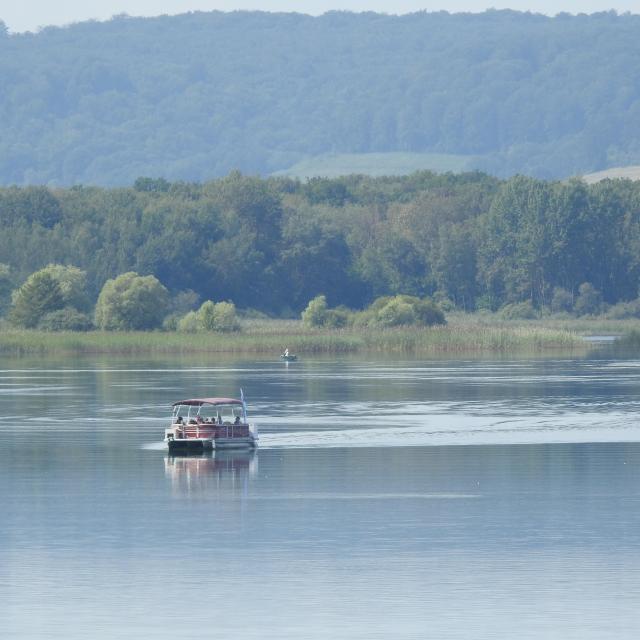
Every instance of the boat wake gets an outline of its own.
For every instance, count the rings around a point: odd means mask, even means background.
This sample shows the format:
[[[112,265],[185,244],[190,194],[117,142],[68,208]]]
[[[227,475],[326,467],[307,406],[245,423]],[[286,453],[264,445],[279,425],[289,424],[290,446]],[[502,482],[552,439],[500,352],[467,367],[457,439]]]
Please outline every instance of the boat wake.
[[[640,442],[640,425],[627,413],[588,416],[581,414],[578,419],[571,421],[562,416],[546,416],[534,421],[530,418],[518,419],[499,417],[490,422],[485,420],[453,419],[450,424],[425,425],[395,426],[337,429],[288,431],[262,431],[260,437],[260,448],[319,448],[342,447],[385,447],[534,444],[617,442]]]
[[[167,444],[163,441],[157,441],[159,442],[146,443],[142,445],[142,449],[148,450],[161,451],[167,451]]]

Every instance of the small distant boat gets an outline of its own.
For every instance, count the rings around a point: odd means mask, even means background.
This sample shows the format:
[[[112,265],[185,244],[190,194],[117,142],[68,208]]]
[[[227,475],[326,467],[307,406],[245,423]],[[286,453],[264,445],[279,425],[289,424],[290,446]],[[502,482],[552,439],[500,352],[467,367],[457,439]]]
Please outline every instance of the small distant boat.
[[[297,356],[289,353],[289,349],[287,347],[281,355],[280,354],[280,358],[284,361],[289,362],[295,361],[297,360]]]
[[[256,426],[248,423],[246,407],[243,399],[214,397],[210,398],[196,398],[178,401],[172,404],[173,410],[171,426],[165,430],[164,440],[168,445],[169,453],[196,453],[216,449],[256,448],[258,438]]]

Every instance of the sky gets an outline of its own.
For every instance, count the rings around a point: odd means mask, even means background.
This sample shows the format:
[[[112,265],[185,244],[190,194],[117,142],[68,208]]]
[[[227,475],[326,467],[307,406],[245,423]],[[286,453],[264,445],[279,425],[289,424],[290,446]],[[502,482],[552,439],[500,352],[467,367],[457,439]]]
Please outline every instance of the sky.
[[[132,16],[151,16],[163,14],[175,14],[198,10],[205,11],[216,10],[229,11],[239,9],[274,11],[294,11],[316,15],[331,10],[372,11],[395,14],[423,10],[435,11],[439,10],[479,12],[489,8],[506,8],[543,13],[553,15],[562,11],[573,13],[590,13],[614,9],[620,12],[640,13],[640,2],[636,0],[409,0],[316,0],[304,1],[282,0],[0,0],[0,18],[12,32],[35,31],[42,26],[67,24],[88,19],[107,19],[114,15],[126,13]]]

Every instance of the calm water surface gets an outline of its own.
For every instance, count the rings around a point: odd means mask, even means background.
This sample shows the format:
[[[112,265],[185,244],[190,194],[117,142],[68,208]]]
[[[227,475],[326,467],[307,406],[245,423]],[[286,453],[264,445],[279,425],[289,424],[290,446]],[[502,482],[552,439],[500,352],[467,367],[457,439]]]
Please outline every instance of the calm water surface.
[[[0,360],[0,484],[0,637],[9,639],[318,638],[484,638],[631,639],[640,635],[640,360],[599,357],[576,359],[446,360],[419,361],[307,360],[289,365],[270,361],[86,359]],[[160,443],[171,401],[198,395],[236,395],[242,385],[262,438],[259,452],[170,458]]]

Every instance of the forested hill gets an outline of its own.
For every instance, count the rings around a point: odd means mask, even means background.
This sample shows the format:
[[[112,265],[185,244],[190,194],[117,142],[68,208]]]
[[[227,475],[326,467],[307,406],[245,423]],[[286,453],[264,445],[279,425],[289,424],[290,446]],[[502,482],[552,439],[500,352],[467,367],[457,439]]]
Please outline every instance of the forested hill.
[[[169,179],[205,180],[237,168],[245,172],[266,174],[287,168],[302,159],[324,153],[426,152],[463,155],[473,166],[502,175],[518,172],[543,177],[561,177],[640,161],[640,16],[608,14],[549,17],[507,11],[490,11],[480,14],[419,13],[402,16],[332,12],[319,17],[251,12],[199,13],[153,18],[118,17],[104,23],[86,22],[63,28],[47,28],[36,34],[10,34],[0,25],[0,184],[131,184],[138,175],[164,176]]]

